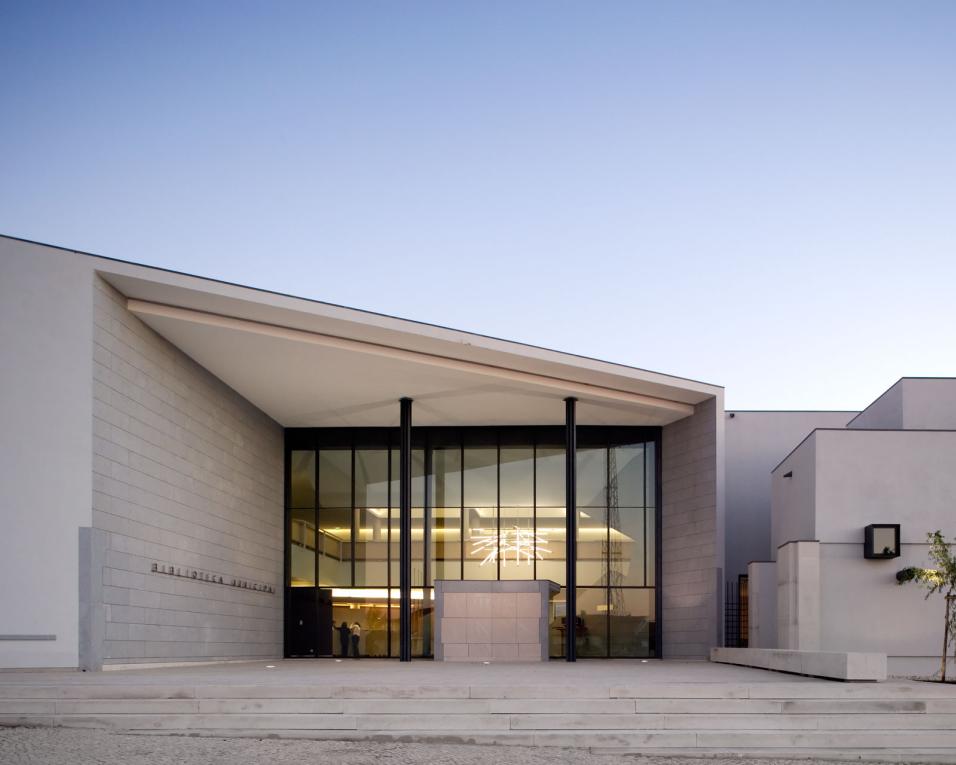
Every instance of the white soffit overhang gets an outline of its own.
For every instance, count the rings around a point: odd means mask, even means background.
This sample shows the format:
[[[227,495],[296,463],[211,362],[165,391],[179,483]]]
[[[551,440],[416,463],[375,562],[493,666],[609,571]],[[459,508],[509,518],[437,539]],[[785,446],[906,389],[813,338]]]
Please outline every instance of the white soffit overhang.
[[[141,320],[285,427],[390,426],[398,423],[398,398],[413,397],[415,425],[562,424],[564,416],[563,398],[577,397],[579,424],[664,425],[692,414],[694,405],[717,394],[719,387],[443,328],[137,266],[112,263],[99,274],[128,298],[128,308]]]

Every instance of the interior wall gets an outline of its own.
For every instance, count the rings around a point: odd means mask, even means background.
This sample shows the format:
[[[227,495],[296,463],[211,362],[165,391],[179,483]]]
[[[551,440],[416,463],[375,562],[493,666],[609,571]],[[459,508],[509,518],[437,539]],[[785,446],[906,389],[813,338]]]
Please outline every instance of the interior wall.
[[[0,337],[2,393],[0,403],[0,513],[5,527],[0,535],[0,579],[7,585],[0,589],[0,667],[76,667],[78,663],[78,528],[90,524],[92,376],[90,350],[92,343],[92,270],[83,258],[65,252],[0,237]]]
[[[93,367],[93,527],[107,535],[102,563],[103,641],[101,659],[104,664],[277,657],[282,653],[283,555],[283,432],[280,426],[129,313],[122,295],[97,277],[95,284]]]

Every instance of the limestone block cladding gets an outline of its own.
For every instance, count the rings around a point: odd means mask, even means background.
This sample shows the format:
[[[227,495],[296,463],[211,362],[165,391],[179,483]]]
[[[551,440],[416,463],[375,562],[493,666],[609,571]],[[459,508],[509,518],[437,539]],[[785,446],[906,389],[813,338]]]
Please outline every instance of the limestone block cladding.
[[[722,482],[723,464],[723,431],[722,400],[712,399],[695,407],[695,414],[664,427],[662,435],[662,578],[661,582],[663,659],[707,659],[711,647],[720,644],[720,603],[723,554]]]
[[[94,300],[93,503],[92,528],[81,530],[81,665],[90,669],[103,665],[281,656],[282,647],[282,578],[283,566],[282,495],[283,431],[279,425],[128,312],[123,295],[96,277]]]
[[[561,588],[550,580],[512,581],[461,581],[439,580],[435,584],[435,602],[436,624],[435,659],[441,661],[477,662],[482,661],[548,661],[548,600]]]

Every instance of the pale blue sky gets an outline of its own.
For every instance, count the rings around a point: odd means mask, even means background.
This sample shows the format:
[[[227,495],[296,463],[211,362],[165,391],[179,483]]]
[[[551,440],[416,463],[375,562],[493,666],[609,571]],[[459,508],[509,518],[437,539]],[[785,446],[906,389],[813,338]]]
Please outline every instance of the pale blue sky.
[[[728,408],[861,408],[902,375],[956,375],[956,2],[439,2],[176,2],[52,2],[0,1],[0,232],[111,256],[484,333],[726,385]]]

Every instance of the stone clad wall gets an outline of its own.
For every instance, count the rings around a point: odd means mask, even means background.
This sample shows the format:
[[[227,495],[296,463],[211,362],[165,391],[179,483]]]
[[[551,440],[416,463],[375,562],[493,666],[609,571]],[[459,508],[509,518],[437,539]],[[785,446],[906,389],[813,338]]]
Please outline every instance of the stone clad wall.
[[[547,580],[482,581],[439,581],[435,588],[436,626],[435,646],[437,661],[544,661],[548,660],[548,598],[559,587]]]
[[[718,487],[718,467],[719,449],[718,414],[723,415],[716,398],[697,405],[694,415],[664,427],[662,435],[662,561],[662,638],[664,658],[707,658],[711,647],[719,646],[722,566],[720,499]]]
[[[282,656],[283,503],[283,432],[280,426],[129,313],[123,296],[97,276],[94,289],[93,528],[81,532],[81,658],[84,665]]]

